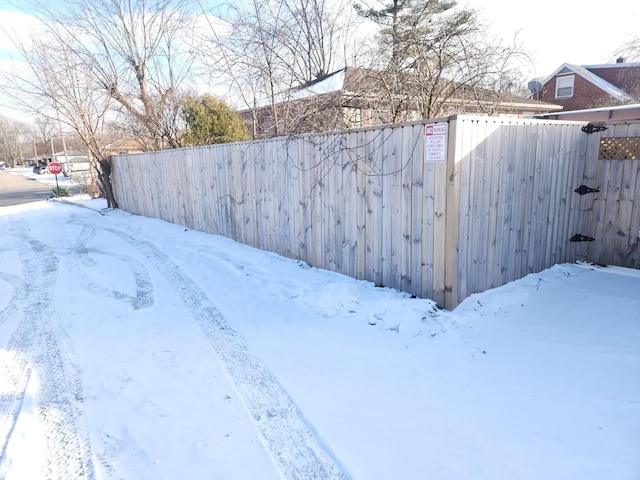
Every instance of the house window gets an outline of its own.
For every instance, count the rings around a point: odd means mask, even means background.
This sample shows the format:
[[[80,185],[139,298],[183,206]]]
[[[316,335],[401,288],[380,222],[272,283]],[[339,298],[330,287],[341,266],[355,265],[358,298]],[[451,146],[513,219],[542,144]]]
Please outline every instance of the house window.
[[[570,74],[569,76],[558,77],[556,80],[556,87],[555,98],[569,98],[573,97],[574,86],[574,82],[575,76]]]

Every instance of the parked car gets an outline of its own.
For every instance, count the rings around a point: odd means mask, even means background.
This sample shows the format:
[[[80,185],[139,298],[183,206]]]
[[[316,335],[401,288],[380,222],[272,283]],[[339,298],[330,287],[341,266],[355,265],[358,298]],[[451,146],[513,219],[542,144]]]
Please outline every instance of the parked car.
[[[47,166],[46,166],[37,165],[33,167],[33,173],[36,174],[43,174],[48,173]]]
[[[6,163],[4,161],[0,161],[0,170],[4,170],[6,167]]]

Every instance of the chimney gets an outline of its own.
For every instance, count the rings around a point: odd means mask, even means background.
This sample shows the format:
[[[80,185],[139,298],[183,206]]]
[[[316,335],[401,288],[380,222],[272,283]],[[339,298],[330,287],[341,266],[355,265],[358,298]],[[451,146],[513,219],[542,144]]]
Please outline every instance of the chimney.
[[[621,56],[616,59],[616,63],[624,63],[624,61],[625,59]]]

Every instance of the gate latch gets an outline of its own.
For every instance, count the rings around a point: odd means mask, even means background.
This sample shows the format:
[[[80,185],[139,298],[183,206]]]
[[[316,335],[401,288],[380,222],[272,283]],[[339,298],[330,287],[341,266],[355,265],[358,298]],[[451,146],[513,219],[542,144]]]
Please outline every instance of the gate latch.
[[[601,124],[596,124],[590,123],[580,129],[587,134],[591,134],[595,132],[598,132],[607,130],[607,127]]]
[[[575,189],[574,191],[580,195],[584,195],[590,193],[596,193],[600,190],[596,188],[592,188],[585,185],[581,185],[581,186]]]
[[[584,242],[595,241],[595,238],[587,236],[580,234],[576,234],[570,238],[571,243],[572,242]]]

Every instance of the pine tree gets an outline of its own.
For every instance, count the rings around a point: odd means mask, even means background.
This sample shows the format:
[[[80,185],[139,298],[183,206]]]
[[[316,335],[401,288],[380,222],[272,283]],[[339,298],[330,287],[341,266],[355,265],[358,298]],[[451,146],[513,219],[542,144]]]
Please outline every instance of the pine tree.
[[[355,6],[357,13],[380,26],[378,39],[380,55],[378,62],[384,73],[391,121],[400,121],[415,118],[416,114],[426,118],[449,113],[450,100],[463,89],[473,89],[497,70],[493,62],[498,60],[500,49],[483,39],[483,29],[474,10],[458,7],[456,0],[392,0],[378,9],[359,5]]]

